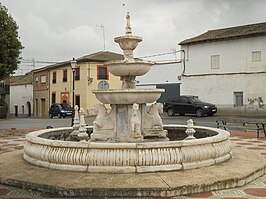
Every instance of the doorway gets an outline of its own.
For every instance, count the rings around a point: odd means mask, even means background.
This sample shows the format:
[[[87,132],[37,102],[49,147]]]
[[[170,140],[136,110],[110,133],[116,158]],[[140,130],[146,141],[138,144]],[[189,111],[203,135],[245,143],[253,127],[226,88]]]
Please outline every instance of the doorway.
[[[28,100],[27,104],[28,116],[29,117],[31,117],[31,104]]]
[[[16,104],[15,109],[15,117],[18,117],[18,106]]]

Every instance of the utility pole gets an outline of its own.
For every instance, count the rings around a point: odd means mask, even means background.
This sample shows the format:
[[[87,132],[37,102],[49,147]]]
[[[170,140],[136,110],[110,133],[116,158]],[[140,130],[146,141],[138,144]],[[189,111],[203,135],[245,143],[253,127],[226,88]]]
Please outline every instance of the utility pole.
[[[103,24],[99,25],[95,25],[98,27],[100,27],[103,33],[103,38],[104,52],[105,50],[105,28]]]

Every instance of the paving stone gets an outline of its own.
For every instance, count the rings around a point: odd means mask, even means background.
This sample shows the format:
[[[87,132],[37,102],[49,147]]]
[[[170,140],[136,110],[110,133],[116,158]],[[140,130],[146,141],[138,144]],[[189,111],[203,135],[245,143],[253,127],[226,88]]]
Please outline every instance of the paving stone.
[[[10,192],[10,190],[5,188],[0,188],[0,196],[1,196],[5,195]]]
[[[244,189],[243,191],[248,194],[253,196],[266,198],[266,188],[246,188],[248,189]]]

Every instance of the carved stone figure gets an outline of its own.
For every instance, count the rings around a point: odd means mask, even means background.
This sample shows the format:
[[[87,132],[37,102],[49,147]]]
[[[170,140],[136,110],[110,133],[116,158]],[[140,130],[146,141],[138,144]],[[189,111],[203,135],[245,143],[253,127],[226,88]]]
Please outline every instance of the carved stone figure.
[[[129,137],[128,141],[141,141],[143,140],[143,136],[141,134],[141,121],[140,116],[139,105],[136,103],[135,102],[132,106],[132,109],[130,117],[130,130]]]
[[[148,112],[144,111],[143,125],[143,132],[144,136],[154,136],[166,138],[167,131],[165,130],[163,130],[163,125],[162,120],[159,114],[162,114],[163,112],[163,107],[161,103],[155,103],[151,105],[149,110],[147,111]]]
[[[96,116],[95,120],[93,123],[93,132],[91,135],[91,140],[104,140],[113,139],[114,135],[114,115],[113,111],[114,112],[112,108],[108,109],[102,104],[95,104],[92,109],[89,110],[90,113],[94,113]]]
[[[126,77],[122,77],[122,89],[129,89],[134,88],[136,87],[136,83],[135,78],[134,76],[124,76]]]
[[[138,114],[139,106],[138,104],[134,103],[132,107],[133,110],[132,113],[130,120],[131,126],[131,131],[134,132],[138,133],[139,134],[141,133],[140,126],[140,119]]]

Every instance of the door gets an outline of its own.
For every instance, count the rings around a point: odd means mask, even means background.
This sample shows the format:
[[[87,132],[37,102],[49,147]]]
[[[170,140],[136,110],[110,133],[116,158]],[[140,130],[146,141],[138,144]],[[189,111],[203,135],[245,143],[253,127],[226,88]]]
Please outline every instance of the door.
[[[18,106],[15,106],[15,117],[18,117]]]
[[[181,105],[182,103],[182,108],[181,109],[183,113],[194,113],[193,106],[189,100],[188,98],[184,97],[182,97],[182,101]]]
[[[31,117],[31,105],[29,101],[27,103],[28,117]]]
[[[41,117],[44,117],[45,115],[45,99],[41,99]]]

